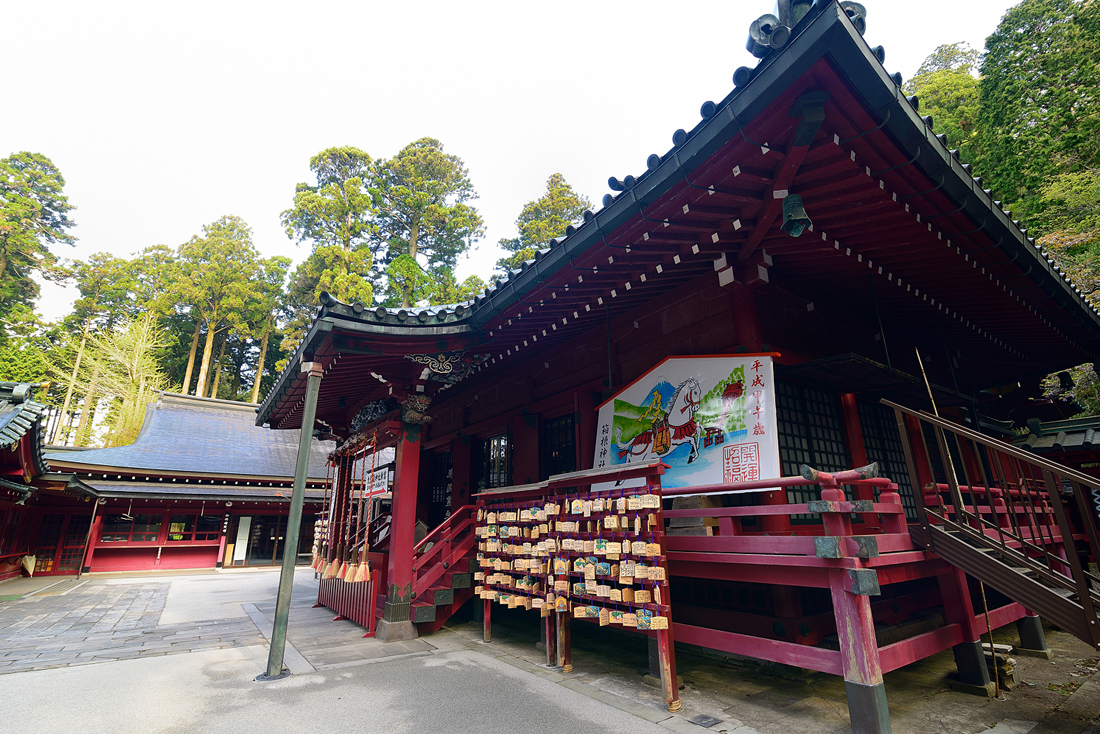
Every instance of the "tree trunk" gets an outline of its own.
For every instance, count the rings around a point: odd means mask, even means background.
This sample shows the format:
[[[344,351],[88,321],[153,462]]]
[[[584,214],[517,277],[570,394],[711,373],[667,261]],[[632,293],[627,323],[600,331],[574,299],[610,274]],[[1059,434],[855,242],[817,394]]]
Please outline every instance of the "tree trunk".
[[[91,429],[93,421],[93,408],[95,401],[95,394],[99,379],[100,371],[98,365],[94,370],[88,387],[88,391],[86,395],[77,428],[74,443],[77,446],[83,446],[87,444],[87,434]]]
[[[81,341],[77,354],[73,370],[66,392],[61,413],[61,417],[55,425],[54,432],[50,439],[50,443],[56,443],[63,421],[64,416],[68,414],[73,390],[85,349],[90,325],[90,318],[87,318],[85,324]]]
[[[269,337],[269,332],[265,332],[261,341],[261,350],[257,364],[256,375],[254,382],[251,398],[251,403],[258,403],[261,380],[263,376]]]
[[[219,354],[212,368],[212,374],[213,376],[211,390],[209,397],[213,398],[217,398],[217,392],[222,370],[222,363],[224,359],[225,352],[228,339],[227,331],[222,337],[220,341]]]
[[[418,251],[418,245],[419,225],[418,220],[413,220],[410,225],[409,234],[408,253],[415,261]],[[402,301],[402,307],[407,308],[411,306],[411,297],[412,289],[407,285],[403,288]]]
[[[197,396],[204,396],[209,372],[210,362],[213,350],[213,344],[216,331],[216,319],[210,319],[208,322],[208,327],[195,394]]]
[[[196,325],[190,349],[189,358],[182,387],[182,393],[186,395],[190,393],[190,385],[200,333],[202,320],[196,319]]]

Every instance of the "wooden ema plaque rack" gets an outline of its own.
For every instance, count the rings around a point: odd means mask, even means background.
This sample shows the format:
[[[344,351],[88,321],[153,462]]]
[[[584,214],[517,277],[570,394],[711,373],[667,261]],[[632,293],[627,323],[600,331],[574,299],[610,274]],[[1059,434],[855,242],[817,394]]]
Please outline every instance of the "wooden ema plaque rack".
[[[662,682],[670,712],[681,708],[676,679],[660,477],[666,467],[657,460],[627,468],[622,466],[554,476],[544,483],[479,494],[476,530],[478,571],[474,574],[475,594],[484,600],[484,639],[491,642],[491,606],[494,601],[508,607],[539,611],[546,624],[547,665],[560,665],[564,673],[572,671],[570,628],[573,619],[640,631],[657,638]],[[643,478],[646,485],[631,487],[608,486],[630,478]]]

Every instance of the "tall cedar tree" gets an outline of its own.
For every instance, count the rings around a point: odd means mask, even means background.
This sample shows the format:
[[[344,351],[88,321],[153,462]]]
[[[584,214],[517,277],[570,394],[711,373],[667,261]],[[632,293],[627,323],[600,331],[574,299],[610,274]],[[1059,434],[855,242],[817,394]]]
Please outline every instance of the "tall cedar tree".
[[[976,74],[981,58],[981,54],[963,42],[938,47],[924,62],[914,77],[906,82],[905,94],[917,96],[921,115],[929,115],[933,118],[936,132],[946,134],[949,147],[959,150],[963,161],[973,162],[976,158],[979,135],[978,119],[979,109],[979,81]]]
[[[225,216],[203,228],[203,237],[196,236],[180,247],[180,276],[172,290],[178,300],[190,306],[197,326],[205,326],[206,335],[195,393],[200,396],[206,395],[216,335],[230,329],[247,329],[245,314],[255,296],[254,283],[259,277],[258,254],[252,242],[251,229],[237,216]]]
[[[76,240],[66,231],[75,225],[67,215],[74,208],[63,193],[65,180],[52,162],[41,154],[21,152],[0,160],[0,321],[6,320],[14,308],[20,305],[29,306],[38,298],[39,288],[31,276],[36,271],[45,276],[53,275],[56,258],[47,246],[56,243],[73,244]],[[0,330],[1,340],[6,330]]]
[[[484,234],[484,224],[477,210],[466,203],[477,198],[464,163],[459,157],[444,153],[442,144],[433,138],[423,138],[407,146],[390,159],[375,161],[371,189],[376,209],[377,238],[385,253],[387,288],[386,304],[407,307],[422,299],[435,304],[445,303],[450,294],[446,294],[434,285],[451,278],[459,255],[468,251],[474,242]]]
[[[310,166],[317,184],[297,183],[293,206],[282,213],[281,220],[288,236],[299,244],[309,243],[312,253],[294,271],[284,305],[286,346],[292,351],[300,341],[317,310],[320,292],[327,291],[343,301],[369,303],[373,302],[376,277],[371,271],[374,258],[370,247],[375,243],[373,217],[375,209],[368,187],[372,160],[368,154],[353,146],[328,148],[310,159]]]
[[[586,196],[576,193],[560,173],[554,173],[548,178],[545,193],[537,199],[529,202],[524,206],[515,223],[519,236],[509,239],[501,239],[498,244],[503,249],[511,254],[497,261],[497,268],[502,277],[508,277],[509,271],[517,269],[526,261],[532,259],[537,250],[548,248],[552,239],[564,236],[567,226],[579,224],[583,219],[584,212],[592,207]]]
[[[1019,216],[1044,235],[1041,190],[1058,175],[1100,166],[1100,64],[1100,2],[1072,0],[1025,0],[1007,12],[997,29],[986,41],[986,52],[981,67],[979,123],[982,127],[981,171],[997,193]]]

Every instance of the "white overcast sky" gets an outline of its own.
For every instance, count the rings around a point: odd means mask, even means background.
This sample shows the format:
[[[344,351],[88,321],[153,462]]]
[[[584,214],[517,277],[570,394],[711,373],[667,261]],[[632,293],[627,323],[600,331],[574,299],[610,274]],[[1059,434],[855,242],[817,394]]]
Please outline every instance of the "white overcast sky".
[[[750,21],[773,9],[769,0],[586,2],[241,2],[133,3],[0,0],[4,32],[0,157],[26,149],[49,156],[65,176],[77,246],[54,246],[58,256],[80,259],[103,250],[125,257],[151,244],[179,245],[222,214],[238,214],[251,225],[258,250],[302,260],[309,253],[285,237],[278,215],[290,205],[296,182],[311,181],[308,160],[327,146],[355,145],[375,157],[388,157],[421,136],[435,137],[468,165],[488,233],[458,271],[487,278],[497,259],[496,240],[514,235],[514,221],[524,203],[540,195],[550,174],[558,171],[598,208],[608,177],[643,172],[647,155],[668,151],[674,129],[694,127],[703,101],[722,99],[732,88],[731,75],[738,66],[755,64],[744,47]],[[966,41],[979,50],[1012,2],[1004,0],[925,0],[919,3],[867,0],[869,44],[886,47],[886,68],[909,77],[938,44]],[[46,285],[38,310],[49,319],[70,310],[73,292]]]

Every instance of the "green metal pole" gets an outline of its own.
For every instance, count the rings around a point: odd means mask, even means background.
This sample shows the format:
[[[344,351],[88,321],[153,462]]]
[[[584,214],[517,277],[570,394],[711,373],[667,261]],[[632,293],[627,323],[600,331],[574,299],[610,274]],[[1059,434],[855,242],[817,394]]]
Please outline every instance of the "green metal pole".
[[[301,518],[304,502],[304,493],[312,442],[313,429],[322,370],[320,363],[302,362],[300,371],[309,373],[293,487],[277,599],[267,670],[265,674],[258,675],[257,680],[274,680],[283,677],[283,661],[289,612],[300,531]]]

